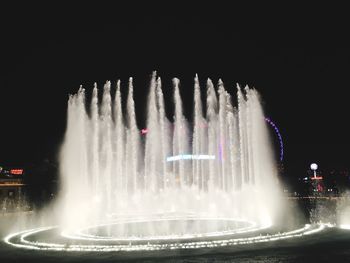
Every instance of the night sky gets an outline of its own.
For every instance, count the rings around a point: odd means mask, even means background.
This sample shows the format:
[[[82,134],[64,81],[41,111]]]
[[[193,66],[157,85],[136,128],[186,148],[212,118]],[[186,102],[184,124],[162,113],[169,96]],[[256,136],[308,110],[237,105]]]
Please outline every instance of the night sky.
[[[187,117],[191,118],[193,91],[193,76],[198,73],[203,91],[208,76],[215,82],[222,78],[226,87],[233,95],[236,83],[254,87],[261,93],[266,113],[278,126],[285,142],[285,165],[288,176],[300,176],[312,161],[318,162],[321,168],[334,168],[349,167],[349,100],[350,46],[344,43],[349,31],[344,16],[329,10],[320,14],[316,7],[304,12],[288,12],[284,9],[267,14],[259,8],[231,9],[225,6],[177,6],[173,3],[160,7],[149,5],[140,6],[136,4],[109,6],[76,5],[56,6],[52,4],[2,6],[0,20],[1,27],[0,116],[0,165],[27,165],[47,159],[55,159],[64,135],[68,94],[75,93],[81,84],[90,92],[95,81],[102,88],[104,81],[121,79],[123,92],[125,96],[128,77],[134,77],[135,96],[139,128],[144,127],[143,114],[146,106],[145,99],[151,72],[156,69],[163,80],[164,91],[169,101],[172,93],[171,78],[178,77],[181,81],[181,89]],[[171,117],[171,105],[166,113]]]

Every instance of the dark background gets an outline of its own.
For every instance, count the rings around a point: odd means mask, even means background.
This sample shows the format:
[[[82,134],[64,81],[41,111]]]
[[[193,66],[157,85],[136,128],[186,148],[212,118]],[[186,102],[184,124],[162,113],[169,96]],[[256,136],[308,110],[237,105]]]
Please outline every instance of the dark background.
[[[132,3],[97,6],[85,3],[76,5],[47,3],[15,3],[11,6],[2,4],[0,19],[1,32],[0,107],[0,165],[29,166],[47,159],[54,162],[64,135],[68,94],[76,92],[81,83],[90,92],[95,81],[101,88],[105,80],[122,80],[122,91],[126,94],[127,77],[134,77],[135,96],[139,128],[144,127],[145,98],[151,72],[156,69],[163,80],[164,91],[169,101],[172,89],[171,78],[178,77],[181,81],[181,89],[187,117],[191,117],[194,74],[198,73],[203,90],[208,76],[216,83],[221,77],[230,93],[234,93],[236,83],[254,87],[261,93],[266,113],[278,125],[284,141],[286,176],[298,177],[307,170],[310,162],[318,162],[321,169],[347,168],[349,163],[349,96],[350,47],[347,40],[348,28],[346,9],[315,5],[311,7],[271,6],[257,6],[253,3],[246,7],[235,7],[219,4],[216,0],[214,5],[194,4],[181,6],[176,2],[167,1],[166,5]],[[169,107],[167,114],[170,118],[172,113]]]

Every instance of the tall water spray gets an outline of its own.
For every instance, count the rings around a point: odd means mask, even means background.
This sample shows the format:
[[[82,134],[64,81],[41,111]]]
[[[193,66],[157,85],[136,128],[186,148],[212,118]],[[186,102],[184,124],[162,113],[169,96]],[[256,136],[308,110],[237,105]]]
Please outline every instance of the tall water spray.
[[[112,86],[110,82],[106,83],[103,89],[101,102],[99,102],[97,85],[93,89],[91,102],[86,102],[84,89],[80,88],[76,95],[69,96],[67,129],[61,155],[62,199],[63,210],[61,225],[66,230],[131,217],[146,220],[172,215],[178,217],[191,215],[191,218],[210,217],[218,218],[223,217],[256,222],[261,225],[268,225],[272,224],[278,210],[279,191],[275,166],[263,113],[257,91],[253,89],[237,87],[237,103],[233,103],[231,94],[235,89],[226,90],[223,82],[219,79],[217,91],[209,78],[207,82],[205,106],[203,107],[200,83],[197,74],[194,80],[194,108],[192,120],[187,120],[184,114],[178,78],[173,80],[174,118],[167,119],[161,81],[154,71],[151,78],[147,104],[147,134],[143,135],[137,127],[132,77],[129,80],[126,107],[122,107],[122,101],[120,80],[116,84],[115,91],[111,92]],[[174,226],[169,223],[153,227],[149,226],[144,229],[115,229],[113,235],[124,237],[141,233],[148,235],[154,235],[167,233],[184,234],[184,226]],[[203,227],[203,223],[193,231],[200,233]]]

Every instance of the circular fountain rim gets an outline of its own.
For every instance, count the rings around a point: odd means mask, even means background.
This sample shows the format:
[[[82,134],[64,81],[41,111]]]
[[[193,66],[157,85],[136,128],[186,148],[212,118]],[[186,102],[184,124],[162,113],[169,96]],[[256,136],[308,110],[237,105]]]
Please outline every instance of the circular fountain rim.
[[[246,220],[222,217],[186,217],[180,216],[182,217],[158,218],[134,218],[130,219],[118,220],[95,225],[88,226],[77,230],[72,233],[64,230],[61,234],[62,236],[71,239],[95,241],[112,241],[116,242],[143,241],[158,241],[181,240],[200,239],[207,238],[211,238],[225,236],[231,236],[237,234],[241,234],[256,231],[265,228],[270,227],[270,225],[259,226],[255,222]],[[180,221],[182,220],[184,221],[189,220],[197,220],[226,221],[239,222],[247,224],[247,226],[240,227],[227,230],[223,231],[217,231],[198,233],[191,234],[171,235],[150,236],[142,237],[138,237],[132,236],[123,238],[110,236],[111,237],[88,234],[84,233],[85,230],[90,229],[107,226],[118,224],[123,224],[145,222],[170,221]]]
[[[33,250],[57,251],[76,252],[114,252],[151,251],[186,249],[213,248],[219,247],[242,245],[248,245],[257,243],[278,241],[292,238],[303,237],[308,235],[315,234],[323,230],[327,227],[334,227],[334,225],[321,223],[313,225],[307,224],[304,227],[286,232],[271,234],[260,235],[249,237],[230,238],[214,240],[179,242],[173,242],[162,244],[157,243],[137,244],[74,244],[65,244],[51,243],[36,241],[30,241],[25,238],[57,228],[57,226],[44,227],[31,229],[11,234],[5,237],[4,242],[12,246],[19,248]]]

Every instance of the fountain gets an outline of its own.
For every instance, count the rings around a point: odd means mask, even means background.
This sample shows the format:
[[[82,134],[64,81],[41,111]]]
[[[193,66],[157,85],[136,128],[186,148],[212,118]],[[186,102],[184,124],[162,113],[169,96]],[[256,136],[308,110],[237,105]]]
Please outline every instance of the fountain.
[[[194,80],[194,108],[192,121],[187,120],[183,112],[179,79],[173,79],[173,93],[174,109],[173,118],[167,117],[161,79],[154,72],[151,77],[147,108],[147,129],[139,129],[136,122],[135,104],[133,96],[133,80],[129,78],[127,98],[123,105],[120,80],[113,89],[110,81],[104,85],[101,100],[96,84],[93,89],[91,102],[86,100],[85,91],[81,86],[76,94],[70,96],[68,102],[68,116],[66,133],[60,156],[61,189],[58,207],[60,215],[57,225],[38,227],[7,235],[5,242],[17,247],[30,249],[64,251],[133,251],[206,248],[266,242],[307,235],[324,229],[325,225],[308,225],[295,230],[278,233],[266,234],[284,211],[278,183],[276,169],[265,120],[258,93],[255,89],[237,87],[236,104],[220,79],[216,90],[210,78],[206,84],[206,112],[203,111],[202,96],[198,76]],[[47,236],[55,237],[48,241]]]
[[[98,102],[98,89],[94,87],[91,103],[86,102],[84,89],[80,88],[77,94],[70,96],[68,104],[68,120],[66,136],[61,155],[62,192],[63,202],[62,224],[67,230],[122,218],[137,218],[152,219],[161,217],[174,216],[197,218],[233,218],[240,220],[252,221],[264,226],[272,225],[278,198],[278,184],[264,117],[257,92],[247,87],[243,91],[238,87],[237,91],[238,107],[233,106],[231,97],[220,79],[218,85],[218,96],[211,80],[207,81],[207,103],[206,118],[204,114],[198,77],[194,79],[194,116],[191,123],[186,119],[183,112],[178,79],[174,79],[174,118],[170,121],[166,116],[161,81],[154,72],[151,78],[147,110],[147,131],[143,143],[136,121],[132,79],[129,80],[125,114],[122,110],[121,90],[119,80],[116,86],[115,97],[111,97],[111,83],[107,82],[103,88],[102,101]],[[178,224],[163,224],[156,227],[151,225],[141,232],[150,237],[157,236],[157,232],[169,236],[173,235],[180,236],[184,231],[205,232],[205,223],[200,228],[181,225],[192,224],[186,221]],[[128,238],[128,231],[135,234],[139,233],[130,226],[110,229],[110,234],[117,237]]]

